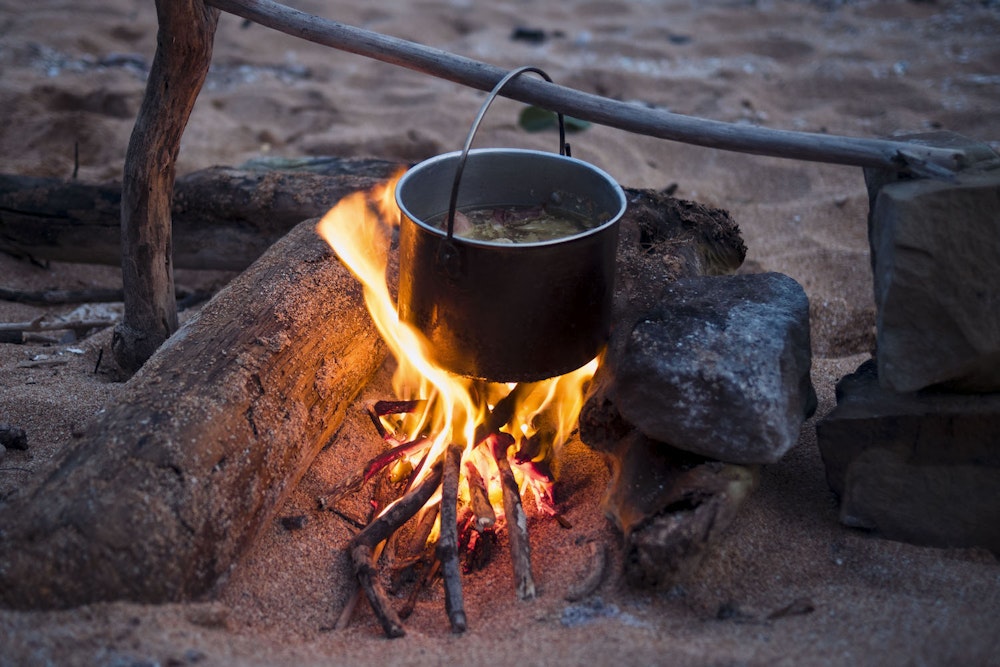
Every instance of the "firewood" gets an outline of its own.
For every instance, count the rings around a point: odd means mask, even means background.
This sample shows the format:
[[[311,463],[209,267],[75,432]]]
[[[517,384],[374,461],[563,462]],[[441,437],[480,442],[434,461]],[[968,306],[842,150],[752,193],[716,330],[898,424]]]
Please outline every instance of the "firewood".
[[[26,342],[30,333],[34,332],[57,331],[72,331],[79,336],[89,331],[106,328],[115,324],[115,320],[74,320],[43,322],[41,317],[32,321],[13,323],[0,322],[0,341],[8,343],[17,343]]]
[[[440,503],[422,509],[417,519],[416,525],[410,536],[405,540],[398,540],[391,576],[391,582],[393,589],[397,590],[407,583],[416,582],[420,570],[426,570],[434,556],[429,541],[430,536],[438,518]]]
[[[371,378],[387,351],[366,311],[360,286],[315,231],[315,220],[300,224],[219,294],[163,347],[66,449],[47,475],[0,507],[0,605],[17,608],[62,608],[116,598],[157,603],[206,597],[270,518],[339,426],[354,395]]]
[[[473,526],[478,531],[492,529],[496,522],[495,511],[490,503],[485,483],[478,469],[472,461],[467,461],[465,466],[466,472],[466,479],[468,484],[472,511],[475,517]]]
[[[212,167],[176,178],[171,211],[174,268],[242,271],[283,235],[303,220],[323,215],[337,200],[352,192],[368,189],[401,168],[401,163],[378,159],[317,157],[298,160],[262,159],[236,167]],[[121,183],[89,184],[59,179],[0,174],[0,252],[42,260],[115,265],[121,264]]]
[[[75,290],[51,290],[37,291],[0,287],[0,300],[36,305],[54,305],[88,303],[101,303],[120,302],[124,299],[123,290],[114,288],[95,288]],[[0,212],[0,228],[2,228],[2,217],[4,213]]]
[[[387,637],[394,638],[405,636],[405,631],[397,613],[392,609],[384,590],[378,580],[374,564],[374,554],[378,544],[384,541],[419,511],[428,501],[440,485],[443,467],[441,461],[437,461],[431,467],[426,477],[377,518],[352,540],[349,548],[356,575],[369,600],[371,606]]]
[[[604,388],[599,385],[581,415],[580,432],[582,441],[605,455],[611,467],[612,478],[602,504],[606,514],[623,535],[623,575],[628,583],[641,588],[665,588],[684,583],[696,574],[705,557],[721,542],[743,504],[755,486],[759,475],[758,467],[723,463],[688,453],[649,439],[626,423],[613,407],[600,399]]]
[[[527,527],[527,518],[521,502],[520,492],[507,458],[507,451],[514,439],[506,433],[490,435],[488,439],[491,453],[498,467],[501,481],[503,503],[515,581],[515,591],[519,599],[524,600],[534,599],[536,593],[530,554],[530,545]]]
[[[442,481],[441,518],[441,527],[437,547],[437,555],[442,564],[445,593],[446,611],[454,634],[466,631],[467,624],[464,606],[458,554],[457,518],[458,488],[461,468],[462,446],[453,444],[446,449],[444,456],[444,468]]]
[[[440,560],[434,557],[425,571],[419,582],[414,585],[409,595],[397,614],[402,619],[406,619],[412,614],[416,606],[417,598],[421,591],[425,590],[438,574],[441,566]]]

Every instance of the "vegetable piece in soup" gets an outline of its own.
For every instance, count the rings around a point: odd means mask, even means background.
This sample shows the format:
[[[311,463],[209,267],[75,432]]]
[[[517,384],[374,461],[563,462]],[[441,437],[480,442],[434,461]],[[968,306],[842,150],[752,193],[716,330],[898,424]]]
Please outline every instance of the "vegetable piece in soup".
[[[590,219],[578,214],[548,206],[539,205],[535,206],[513,206],[468,208],[457,211],[455,216],[454,235],[461,238],[500,243],[532,243],[548,241],[571,236],[587,231],[603,221]],[[447,227],[447,213],[427,221],[433,226],[443,229]]]

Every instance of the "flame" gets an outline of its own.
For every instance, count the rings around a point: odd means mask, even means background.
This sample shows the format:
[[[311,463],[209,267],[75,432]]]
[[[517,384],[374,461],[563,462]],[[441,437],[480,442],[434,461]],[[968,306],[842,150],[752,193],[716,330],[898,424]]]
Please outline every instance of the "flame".
[[[477,438],[477,427],[487,419],[489,411],[513,389],[512,385],[483,382],[451,374],[430,361],[427,341],[419,331],[400,320],[386,280],[391,236],[401,216],[393,195],[400,173],[386,183],[366,192],[357,192],[341,200],[319,222],[316,230],[363,285],[365,302],[375,324],[397,362],[392,385],[399,399],[425,399],[425,409],[394,420],[382,420],[397,442],[407,442],[425,435],[433,441],[426,459],[433,462],[451,442],[464,445],[463,463],[471,460],[486,480],[496,480],[497,468]],[[520,387],[513,418],[502,428],[521,444],[511,457],[521,476],[521,483],[533,489],[540,507],[554,513],[551,491],[552,479],[547,467],[557,449],[571,434],[582,406],[584,385],[591,379],[599,364],[596,358],[588,364],[565,375]],[[492,504],[500,509],[498,483],[487,483]]]

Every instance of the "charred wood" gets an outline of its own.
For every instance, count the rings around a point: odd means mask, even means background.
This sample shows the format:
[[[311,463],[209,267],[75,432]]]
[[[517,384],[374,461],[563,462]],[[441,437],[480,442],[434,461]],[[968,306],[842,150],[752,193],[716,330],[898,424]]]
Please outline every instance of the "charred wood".
[[[587,572],[574,584],[569,588],[564,596],[565,601],[573,602],[581,600],[595,592],[603,580],[607,564],[607,552],[605,546],[597,542],[589,542],[589,557]]]
[[[0,445],[7,449],[28,450],[28,442],[26,433],[23,428],[4,423],[0,423]]]
[[[502,492],[503,503],[515,582],[515,591],[519,599],[524,600],[534,599],[536,593],[531,561],[530,546],[527,525],[527,519],[521,500],[518,486],[507,458],[507,450],[513,443],[513,438],[506,433],[492,434],[489,438],[490,450],[499,470]]]
[[[406,584],[418,581],[422,572],[426,572],[434,558],[433,550],[429,546],[429,539],[439,513],[439,503],[432,506],[426,507],[420,512],[414,529],[411,535],[404,540],[398,540],[391,578],[391,584],[394,590],[398,590]]]
[[[471,461],[467,461],[465,465],[466,478],[469,488],[472,512],[474,513],[473,526],[478,532],[493,528],[496,522],[496,514],[489,500],[485,482],[475,464]]]
[[[458,549],[458,537],[457,533],[458,521],[457,510],[459,481],[461,469],[462,446],[453,444],[445,450],[440,514],[441,518],[441,527],[437,547],[437,557],[441,561],[445,592],[445,604],[452,631],[456,633],[464,632],[468,626],[464,607]]]
[[[682,583],[696,574],[705,556],[719,544],[757,482],[758,468],[714,461],[654,441],[605,413],[587,409],[581,416],[581,438],[589,445],[603,452],[610,463],[612,478],[603,501],[604,511],[624,537],[623,562],[625,580],[632,585],[643,588],[668,587]],[[617,432],[623,424],[625,432]]]
[[[686,453],[645,437],[617,411],[614,377],[626,343],[636,323],[659,304],[666,289],[678,279],[692,276],[733,274],[742,264],[746,250],[737,225],[726,211],[672,198],[667,192],[628,190],[629,208],[621,223],[613,316],[614,328],[602,365],[592,383],[579,421],[582,442],[606,455],[613,476],[603,502],[605,511],[622,533],[625,580],[639,586],[669,586],[696,572],[703,557],[719,543],[740,507],[755,484],[756,468],[721,463]],[[585,595],[584,591],[570,591],[575,595]]]
[[[394,638],[405,636],[405,631],[398,615],[392,607],[379,581],[374,562],[374,555],[377,545],[386,540],[423,507],[441,484],[442,472],[442,464],[439,460],[431,466],[426,477],[399,500],[388,508],[367,527],[352,540],[349,550],[357,577],[387,637]]]

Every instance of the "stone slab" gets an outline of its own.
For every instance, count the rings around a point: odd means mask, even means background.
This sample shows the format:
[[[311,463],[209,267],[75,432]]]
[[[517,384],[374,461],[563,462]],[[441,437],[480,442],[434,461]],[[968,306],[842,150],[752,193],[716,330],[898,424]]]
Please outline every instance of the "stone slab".
[[[990,171],[959,174],[953,182],[924,180],[902,181],[884,186],[879,193],[872,216],[871,242],[874,261],[874,280],[879,377],[884,387],[904,393],[939,384],[961,391],[1000,391],[1000,169]]]
[[[872,530],[885,537],[918,544],[946,547],[984,547],[1000,554],[1000,393],[976,395],[929,391],[904,394],[888,391],[879,384],[876,363],[871,359],[837,385],[837,407],[817,425],[817,436],[829,486],[840,499],[840,521],[848,526]]]

